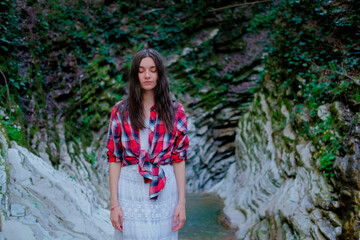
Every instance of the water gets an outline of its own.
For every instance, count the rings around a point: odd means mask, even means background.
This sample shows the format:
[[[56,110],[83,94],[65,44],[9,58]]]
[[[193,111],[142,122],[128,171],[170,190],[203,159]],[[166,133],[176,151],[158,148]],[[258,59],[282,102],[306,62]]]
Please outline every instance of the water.
[[[221,239],[224,240],[236,239],[233,231],[220,224],[218,220],[220,216],[221,212],[223,208],[223,202],[216,194],[196,193],[187,194],[186,199],[186,210],[187,218],[183,228],[179,233],[179,239],[182,240],[194,239],[211,240]]]

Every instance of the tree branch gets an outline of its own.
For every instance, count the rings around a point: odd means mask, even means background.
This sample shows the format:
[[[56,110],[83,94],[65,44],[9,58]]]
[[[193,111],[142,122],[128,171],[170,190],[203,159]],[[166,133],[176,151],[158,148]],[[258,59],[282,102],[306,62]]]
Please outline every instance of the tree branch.
[[[209,10],[211,12],[217,11],[230,8],[246,5],[256,4],[258,3],[269,2],[272,0],[262,0],[264,1],[248,2],[242,3],[230,5],[228,6],[217,8]]]
[[[1,70],[0,68],[0,73],[1,73],[4,79],[6,85],[7,91],[8,101],[9,101],[8,103],[10,107],[10,118],[11,116],[11,110],[12,108],[10,96],[9,89],[8,85],[7,80],[4,74]]]

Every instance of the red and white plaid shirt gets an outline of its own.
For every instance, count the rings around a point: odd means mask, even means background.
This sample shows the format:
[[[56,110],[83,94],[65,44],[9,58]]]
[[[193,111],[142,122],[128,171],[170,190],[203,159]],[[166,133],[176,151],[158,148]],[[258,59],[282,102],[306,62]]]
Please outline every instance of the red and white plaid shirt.
[[[107,143],[108,151],[108,162],[121,162],[122,166],[138,164],[139,168],[139,172],[144,178],[145,183],[150,183],[149,194],[151,200],[157,200],[158,196],[164,187],[166,182],[166,177],[164,171],[158,166],[161,164],[171,164],[175,162],[187,161],[187,149],[189,145],[187,125],[187,122],[183,105],[179,103],[175,116],[175,126],[173,132],[166,131],[165,124],[159,117],[158,113],[155,109],[155,105],[151,107],[150,111],[149,130],[149,147],[147,151],[141,149],[139,135],[139,129],[134,129],[130,122],[128,112],[124,113],[126,121],[123,122],[117,107],[121,102],[120,100],[113,108],[111,115],[108,133]]]

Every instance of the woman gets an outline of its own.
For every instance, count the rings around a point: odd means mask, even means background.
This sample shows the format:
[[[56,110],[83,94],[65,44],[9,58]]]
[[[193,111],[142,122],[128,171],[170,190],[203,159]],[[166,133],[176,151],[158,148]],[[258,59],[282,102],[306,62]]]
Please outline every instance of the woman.
[[[152,49],[144,49],[135,54],[132,60],[129,78],[129,94],[128,98],[115,104],[111,114],[108,136],[108,162],[110,162],[109,181],[111,198],[110,202],[111,212],[110,218],[115,231],[114,239],[165,240],[178,239],[178,230],[182,228],[186,218],[185,209],[185,164],[189,142],[187,135],[187,125],[184,107],[179,103],[172,101],[169,92],[169,85],[166,75],[165,68],[159,53]]]

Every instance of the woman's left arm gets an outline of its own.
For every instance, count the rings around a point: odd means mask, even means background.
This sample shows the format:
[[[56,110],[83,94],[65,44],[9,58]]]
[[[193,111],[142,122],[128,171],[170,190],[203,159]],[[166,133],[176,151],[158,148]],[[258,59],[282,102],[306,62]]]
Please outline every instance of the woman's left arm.
[[[187,160],[187,149],[189,145],[187,123],[184,107],[181,105],[176,114],[177,121],[176,122],[177,134],[174,147],[172,151],[172,162],[174,169],[177,184],[178,192],[178,204],[175,211],[173,222],[173,231],[177,231],[182,228],[186,219],[185,202],[185,188],[186,184],[185,169],[185,163]]]
[[[183,226],[185,222],[186,218],[186,210],[185,206],[186,202],[185,197],[185,184],[186,186],[185,179],[185,161],[180,161],[182,162],[177,162],[173,163],[176,179],[178,191],[178,204],[175,211],[173,222],[173,226],[172,231],[176,231],[180,230]]]

